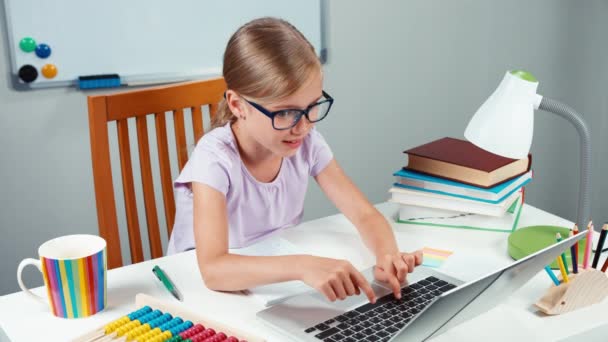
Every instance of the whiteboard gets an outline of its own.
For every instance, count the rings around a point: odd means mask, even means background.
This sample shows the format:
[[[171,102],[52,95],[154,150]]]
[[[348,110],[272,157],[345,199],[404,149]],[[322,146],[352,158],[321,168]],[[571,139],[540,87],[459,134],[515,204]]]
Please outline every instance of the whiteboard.
[[[229,38],[241,25],[255,18],[266,16],[278,17],[287,20],[301,31],[324,60],[326,52],[322,42],[322,0],[148,0],[4,0],[12,74],[15,87],[34,88],[57,86],[75,86],[80,76],[119,74],[122,85],[157,83],[202,78],[221,75],[223,53]],[[37,44],[48,44],[51,54],[45,58],[38,57],[35,52],[26,52],[19,46],[23,37],[32,37]],[[19,76],[19,71],[26,65],[31,65],[38,73],[37,78],[27,84]],[[56,77],[46,78],[41,72],[46,64],[56,65]]]

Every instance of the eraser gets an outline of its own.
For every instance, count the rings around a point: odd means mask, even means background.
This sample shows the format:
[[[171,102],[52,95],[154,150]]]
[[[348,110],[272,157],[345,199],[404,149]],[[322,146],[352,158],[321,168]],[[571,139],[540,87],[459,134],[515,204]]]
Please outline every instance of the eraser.
[[[78,87],[81,89],[90,89],[103,88],[120,87],[122,83],[118,74],[103,74],[105,75],[100,75],[80,76],[78,80]]]

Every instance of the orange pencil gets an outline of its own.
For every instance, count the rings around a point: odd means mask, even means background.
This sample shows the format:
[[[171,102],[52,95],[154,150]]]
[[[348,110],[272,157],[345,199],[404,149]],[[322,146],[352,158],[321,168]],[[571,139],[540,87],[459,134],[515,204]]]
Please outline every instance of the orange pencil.
[[[588,269],[590,265],[589,266],[589,261],[591,253],[593,240],[592,238],[593,236],[593,225],[591,221],[590,221],[588,226],[587,233],[585,251],[583,265],[583,269]]]

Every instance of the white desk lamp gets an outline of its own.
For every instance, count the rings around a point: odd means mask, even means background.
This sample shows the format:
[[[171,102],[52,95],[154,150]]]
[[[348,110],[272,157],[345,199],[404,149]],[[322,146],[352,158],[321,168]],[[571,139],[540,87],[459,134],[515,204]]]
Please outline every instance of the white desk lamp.
[[[534,76],[524,71],[517,70],[507,72],[499,86],[477,111],[470,121],[464,133],[466,138],[472,143],[483,149],[495,154],[514,159],[526,158],[529,152],[532,140],[534,119],[533,115],[535,109],[541,109],[558,115],[570,121],[576,128],[580,137],[580,176],[577,218],[576,222],[581,230],[586,229],[586,224],[590,218],[590,157],[591,153],[590,134],[586,124],[575,110],[555,100],[536,94],[538,82]],[[516,230],[512,235],[518,234],[520,241],[534,241],[538,236],[538,229],[526,229],[540,227],[528,227]],[[565,232],[557,227],[548,226],[543,228],[548,237],[550,233],[554,242],[555,232]]]

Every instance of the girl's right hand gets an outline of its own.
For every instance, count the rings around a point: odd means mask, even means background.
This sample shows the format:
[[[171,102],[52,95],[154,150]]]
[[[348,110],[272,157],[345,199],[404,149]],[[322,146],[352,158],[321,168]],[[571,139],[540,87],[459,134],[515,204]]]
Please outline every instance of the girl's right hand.
[[[327,299],[333,302],[337,299],[344,300],[347,296],[358,295],[363,291],[371,303],[375,303],[376,299],[375,295],[369,283],[362,274],[347,261],[343,260],[311,256],[304,256],[302,262],[299,266],[300,272],[300,279],[307,284],[325,295]]]

